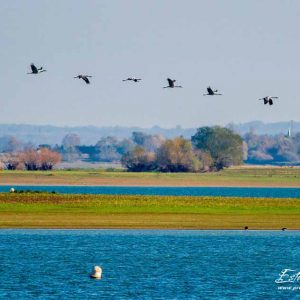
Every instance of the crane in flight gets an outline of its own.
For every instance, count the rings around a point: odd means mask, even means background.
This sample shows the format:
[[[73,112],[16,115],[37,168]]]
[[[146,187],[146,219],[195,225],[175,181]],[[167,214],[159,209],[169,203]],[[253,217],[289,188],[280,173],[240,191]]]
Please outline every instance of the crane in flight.
[[[219,93],[218,94],[218,90],[214,90],[209,86],[208,88],[207,86],[207,91],[208,93],[207,94],[203,94],[204,96],[208,95],[212,96],[217,95],[223,95]]]
[[[26,74],[37,74],[39,73],[47,71],[42,68],[44,67],[37,68],[33,63],[30,65],[32,72]]]
[[[83,79],[84,80],[86,84],[90,84],[90,82],[88,78],[89,78],[93,76],[85,75],[79,75],[73,78]]]
[[[177,81],[175,80],[173,80],[169,78],[167,78],[168,84],[169,85],[162,88],[176,88],[174,87],[178,88],[182,88],[182,86],[177,85],[173,84]]]
[[[265,101],[264,102],[264,105],[269,104],[269,105],[273,105],[274,103],[273,99],[277,99],[280,97],[271,96],[267,96],[263,98],[258,99],[261,100]]]
[[[142,80],[141,78],[129,77],[128,78],[123,80],[124,81],[129,81],[138,82]]]

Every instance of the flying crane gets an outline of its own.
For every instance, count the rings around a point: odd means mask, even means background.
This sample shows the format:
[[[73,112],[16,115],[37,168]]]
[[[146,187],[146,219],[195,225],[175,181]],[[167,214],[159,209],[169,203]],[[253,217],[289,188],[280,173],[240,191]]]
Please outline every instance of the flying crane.
[[[33,63],[30,65],[32,72],[26,74],[37,74],[39,73],[47,71],[42,68],[44,67],[37,68]]]
[[[86,84],[90,84],[90,82],[88,78],[89,78],[93,76],[85,75],[79,75],[73,78],[83,79],[84,80]]]
[[[128,78],[123,80],[124,81],[129,81],[138,82],[142,80],[141,78],[129,77]]]
[[[173,84],[177,81],[175,80],[173,80],[169,78],[167,78],[168,84],[169,85],[162,88],[176,88],[174,87],[178,88],[182,88],[182,86],[177,85]]]
[[[203,94],[204,96],[208,95],[212,96],[217,95],[223,95],[219,93],[218,94],[218,90],[214,90],[209,86],[208,88],[207,86],[207,91],[208,93],[207,94]]]
[[[261,100],[265,101],[264,102],[264,105],[269,104],[269,105],[273,105],[274,103],[273,99],[277,99],[280,97],[271,96],[267,96],[263,98],[258,99]]]

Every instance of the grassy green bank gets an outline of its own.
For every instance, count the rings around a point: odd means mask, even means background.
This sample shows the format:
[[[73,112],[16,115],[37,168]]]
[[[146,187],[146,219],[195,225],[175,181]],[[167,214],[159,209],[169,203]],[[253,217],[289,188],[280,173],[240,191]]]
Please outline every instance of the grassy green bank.
[[[99,185],[122,186],[259,186],[298,187],[300,187],[300,167],[253,167],[246,166],[242,167],[237,167],[226,169],[220,172],[208,173],[158,173],[154,172],[140,173],[133,173],[122,171],[88,170],[58,170],[49,172],[37,171],[0,171],[0,184],[3,185]]]
[[[300,199],[248,198],[216,197],[152,196],[78,195],[45,194],[41,193],[37,194],[14,194],[0,193],[0,228],[129,228],[191,229],[241,229],[247,226],[251,229],[279,229],[283,227],[290,229],[300,229]]]

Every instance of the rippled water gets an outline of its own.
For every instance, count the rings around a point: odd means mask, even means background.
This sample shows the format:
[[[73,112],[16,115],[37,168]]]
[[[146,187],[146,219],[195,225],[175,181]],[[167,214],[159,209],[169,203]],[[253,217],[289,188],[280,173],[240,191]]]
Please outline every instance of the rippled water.
[[[275,281],[282,269],[288,268],[300,271],[300,232],[296,231],[277,232],[273,231],[210,231],[110,230],[0,230],[0,299],[7,299],[207,299],[299,299],[300,291],[277,290],[279,285]],[[100,265],[103,269],[103,280],[91,280],[88,275],[94,265]],[[300,282],[288,284],[293,287],[300,286]]]
[[[128,187],[106,186],[20,186],[14,187],[18,190],[32,190],[52,192],[53,191],[60,193],[79,194],[114,194],[137,195],[163,195],[186,196],[222,196],[245,197],[268,197],[289,198],[287,197],[296,198],[300,198],[300,188],[259,188],[237,187]],[[12,186],[0,186],[0,192],[7,192]]]

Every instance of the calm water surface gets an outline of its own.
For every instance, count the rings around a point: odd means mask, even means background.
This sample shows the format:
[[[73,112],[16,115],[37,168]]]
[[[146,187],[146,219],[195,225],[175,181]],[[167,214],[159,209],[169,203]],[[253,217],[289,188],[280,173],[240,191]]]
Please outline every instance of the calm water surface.
[[[17,186],[16,189],[23,190],[34,190],[51,192],[54,191],[59,193],[82,194],[113,194],[136,195],[163,195],[186,196],[222,196],[245,197],[268,197],[289,198],[287,197],[296,198],[300,198],[300,188],[258,188],[236,187],[128,187],[106,186]],[[12,186],[0,186],[0,192],[7,192]]]
[[[273,231],[210,231],[110,230],[0,230],[0,299],[7,299],[300,299],[300,290],[279,290],[275,281],[282,269],[288,268],[300,271],[300,232],[296,231],[277,232]],[[103,269],[103,280],[91,280],[88,275],[94,265],[100,265]],[[283,284],[279,286],[300,287],[299,283]]]

